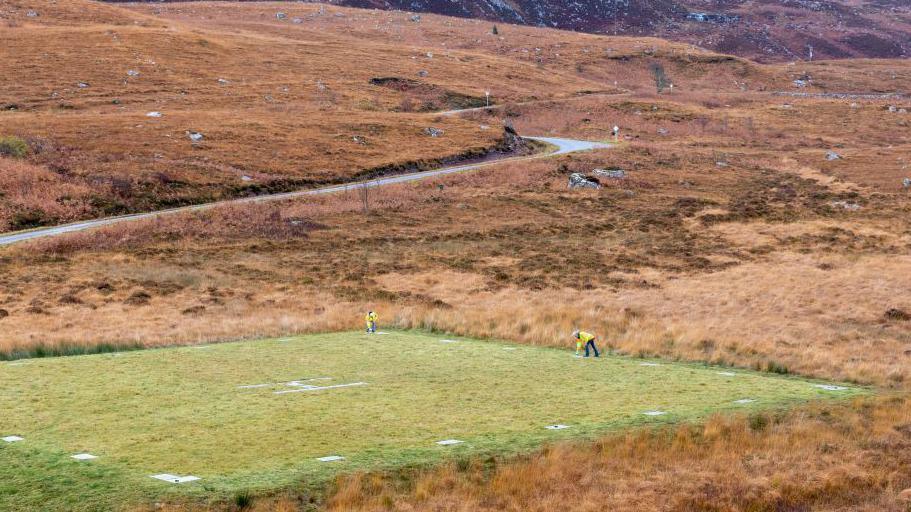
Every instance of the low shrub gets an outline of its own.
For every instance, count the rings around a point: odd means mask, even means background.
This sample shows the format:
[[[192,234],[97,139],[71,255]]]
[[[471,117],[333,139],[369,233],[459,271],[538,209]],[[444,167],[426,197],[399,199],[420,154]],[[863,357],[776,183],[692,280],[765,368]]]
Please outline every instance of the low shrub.
[[[5,156],[17,158],[24,158],[28,152],[28,145],[23,139],[13,136],[2,136],[0,139],[0,156]]]

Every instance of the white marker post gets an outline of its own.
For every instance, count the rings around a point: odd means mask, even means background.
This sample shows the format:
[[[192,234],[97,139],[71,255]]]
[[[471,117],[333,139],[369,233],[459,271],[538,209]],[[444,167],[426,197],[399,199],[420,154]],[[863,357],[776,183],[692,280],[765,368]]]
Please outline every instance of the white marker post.
[[[485,90],[486,104],[486,105],[489,109],[490,104],[489,102],[490,92],[489,90]]]
[[[615,143],[616,142],[618,141],[619,130],[620,130],[619,126],[615,125],[613,128],[613,134]]]

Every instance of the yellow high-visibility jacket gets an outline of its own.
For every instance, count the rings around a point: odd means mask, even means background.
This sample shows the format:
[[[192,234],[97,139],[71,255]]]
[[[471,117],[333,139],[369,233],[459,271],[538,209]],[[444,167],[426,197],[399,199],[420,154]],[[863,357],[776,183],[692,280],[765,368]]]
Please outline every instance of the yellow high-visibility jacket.
[[[583,343],[587,343],[587,342],[592,340],[596,337],[592,334],[584,331],[580,331],[577,337],[578,340]]]
[[[365,317],[366,322],[370,323],[371,322],[376,322],[378,319],[378,315],[374,312],[369,312]]]

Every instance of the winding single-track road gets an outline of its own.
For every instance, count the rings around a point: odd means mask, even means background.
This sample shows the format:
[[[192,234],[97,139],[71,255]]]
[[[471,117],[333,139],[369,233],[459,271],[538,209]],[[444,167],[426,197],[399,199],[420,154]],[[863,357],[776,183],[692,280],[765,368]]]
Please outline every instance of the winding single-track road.
[[[291,192],[249,197],[155,211],[83,221],[63,225],[40,228],[0,235],[0,246],[10,245],[19,242],[83,231],[127,221],[146,219],[177,213],[205,210],[225,205],[283,200],[293,198],[336,193],[365,188],[408,182],[473,170],[505,162],[514,162],[590,150],[607,148],[610,144],[561,138],[543,137],[523,137],[527,139],[546,143],[557,148],[553,151],[520,157],[506,158],[471,164],[444,167],[439,169],[379,178],[366,181]]]

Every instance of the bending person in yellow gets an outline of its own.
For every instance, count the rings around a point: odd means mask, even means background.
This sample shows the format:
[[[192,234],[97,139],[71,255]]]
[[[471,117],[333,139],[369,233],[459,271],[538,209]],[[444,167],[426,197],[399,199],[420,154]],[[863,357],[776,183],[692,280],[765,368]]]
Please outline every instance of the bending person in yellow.
[[[576,330],[573,333],[573,337],[576,341],[576,354],[578,357],[584,344],[585,350],[585,357],[590,357],[590,349],[594,351],[594,357],[600,357],[600,354],[595,344],[595,336],[592,334],[584,331]]]
[[[373,311],[369,311],[365,317],[366,325],[366,333],[376,333],[376,323],[378,319],[378,315]]]

